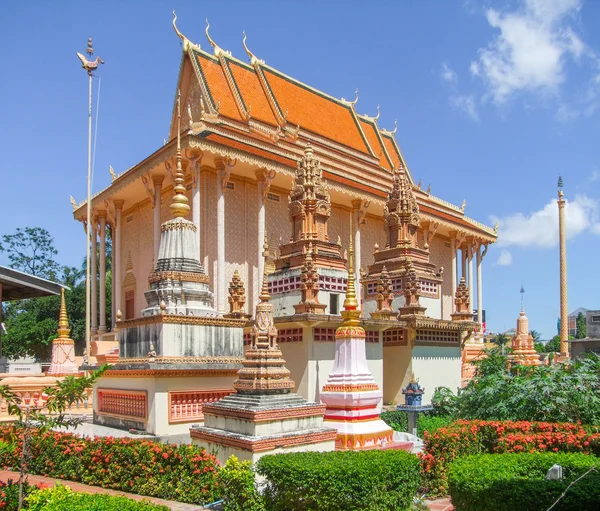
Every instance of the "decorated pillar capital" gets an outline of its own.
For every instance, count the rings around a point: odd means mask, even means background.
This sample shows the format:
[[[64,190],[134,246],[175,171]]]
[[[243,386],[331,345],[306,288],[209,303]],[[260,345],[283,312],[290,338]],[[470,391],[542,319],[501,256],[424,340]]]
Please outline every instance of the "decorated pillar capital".
[[[265,201],[272,182],[276,175],[276,173],[274,170],[270,170],[262,168],[255,171],[255,175],[257,180],[259,192],[260,192],[263,202]]]
[[[371,203],[370,200],[359,199],[355,199],[351,201],[352,207],[356,215],[357,227],[365,223],[366,213]]]
[[[232,169],[237,164],[237,160],[229,158],[216,157],[215,160],[215,168],[217,169],[220,183],[221,187],[221,190],[225,190],[230,178]]]
[[[161,174],[152,174],[151,176],[154,186],[162,186],[163,181],[165,176]]]

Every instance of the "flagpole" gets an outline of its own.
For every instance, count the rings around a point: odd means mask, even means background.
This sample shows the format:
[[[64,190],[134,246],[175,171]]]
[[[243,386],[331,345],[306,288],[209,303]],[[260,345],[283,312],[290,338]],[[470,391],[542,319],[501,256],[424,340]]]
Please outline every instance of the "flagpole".
[[[91,214],[91,150],[92,128],[92,72],[91,68],[88,72],[88,143],[87,178],[87,207],[86,258],[86,330],[85,334],[86,338],[86,356],[89,365],[91,341],[90,343],[91,327],[91,311],[90,307],[91,297],[91,275],[90,260],[92,219]],[[89,37],[88,42],[87,53],[90,60],[93,54],[92,39]]]
[[[91,176],[92,142],[92,80],[93,72],[97,67],[99,63],[104,63],[99,57],[94,61],[90,61],[93,54],[92,39],[88,37],[87,50],[86,48],[87,57],[79,53],[77,55],[88,74],[88,150],[87,173],[87,192],[86,235],[86,318],[85,334],[86,348],[84,359],[84,365],[88,365],[91,352],[91,312],[90,308],[91,296],[91,278],[97,278],[91,275],[90,261],[91,237],[93,226],[91,202]]]

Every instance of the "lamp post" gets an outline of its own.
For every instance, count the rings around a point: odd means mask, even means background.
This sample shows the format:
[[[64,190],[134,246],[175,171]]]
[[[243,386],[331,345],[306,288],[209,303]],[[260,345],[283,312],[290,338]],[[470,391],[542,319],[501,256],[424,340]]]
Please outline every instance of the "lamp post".
[[[560,316],[561,320],[560,331],[560,350],[562,356],[569,357],[568,332],[568,312],[567,287],[566,243],[565,222],[565,203],[563,191],[563,181],[561,176],[559,176],[558,185],[558,202],[557,200],[559,215],[559,241],[560,263]]]

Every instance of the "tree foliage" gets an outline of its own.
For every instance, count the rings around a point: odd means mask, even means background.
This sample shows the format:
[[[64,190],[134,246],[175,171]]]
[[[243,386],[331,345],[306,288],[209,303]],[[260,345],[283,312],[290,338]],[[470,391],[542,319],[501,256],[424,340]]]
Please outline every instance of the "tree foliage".
[[[586,317],[581,311],[576,318],[576,332],[575,339],[582,339],[587,337],[587,330]]]
[[[2,236],[4,250],[9,253],[9,260],[13,268],[31,273],[60,282],[70,288],[65,294],[66,303],[71,331],[70,336],[75,342],[76,354],[82,354],[85,346],[85,264],[82,268],[59,266],[52,258],[56,253],[53,240],[48,232],[39,228],[17,229],[16,234]],[[49,296],[40,298],[9,302],[3,304],[3,319],[7,334],[2,336],[2,347],[3,355],[12,359],[24,356],[32,356],[39,360],[49,360],[51,353],[51,341],[57,337],[60,296]],[[111,326],[111,302],[112,274],[110,270],[111,238],[107,239],[106,306],[107,327]],[[21,244],[30,247],[28,252],[34,255],[31,262],[26,255],[21,256]]]
[[[508,356],[502,353],[501,348],[497,347],[487,351],[487,357],[475,362],[476,368],[476,375],[465,388],[460,390],[454,402],[453,418],[460,419],[547,421],[554,422],[580,422],[584,424],[600,425],[600,357],[594,354],[572,361],[568,364],[556,364],[547,366],[510,368]],[[446,409],[449,401],[446,394]]]
[[[54,246],[54,242],[48,231],[39,227],[27,227],[23,228],[17,228],[15,234],[1,235],[0,251],[7,253],[11,268],[40,277],[55,281],[60,273],[60,265],[53,259],[58,253]]]

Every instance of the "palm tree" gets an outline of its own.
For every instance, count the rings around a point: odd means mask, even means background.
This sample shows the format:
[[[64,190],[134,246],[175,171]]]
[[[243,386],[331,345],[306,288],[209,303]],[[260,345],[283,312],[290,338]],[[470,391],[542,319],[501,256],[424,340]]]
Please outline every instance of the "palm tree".
[[[532,330],[531,329],[530,334],[534,341],[534,343],[536,343],[540,342],[541,338],[541,334],[537,331],[536,330]]]

